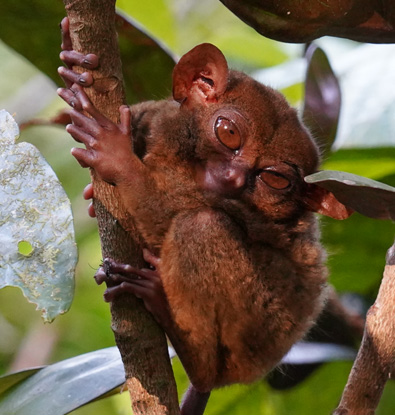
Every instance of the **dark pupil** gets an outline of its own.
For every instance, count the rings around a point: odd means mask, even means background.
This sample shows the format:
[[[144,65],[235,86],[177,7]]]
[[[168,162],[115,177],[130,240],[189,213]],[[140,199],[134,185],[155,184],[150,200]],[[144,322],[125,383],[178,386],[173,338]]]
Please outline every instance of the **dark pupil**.
[[[239,149],[241,144],[241,138],[239,132],[232,121],[222,117],[218,117],[215,127],[215,132],[217,137],[221,143],[230,149],[235,150]]]

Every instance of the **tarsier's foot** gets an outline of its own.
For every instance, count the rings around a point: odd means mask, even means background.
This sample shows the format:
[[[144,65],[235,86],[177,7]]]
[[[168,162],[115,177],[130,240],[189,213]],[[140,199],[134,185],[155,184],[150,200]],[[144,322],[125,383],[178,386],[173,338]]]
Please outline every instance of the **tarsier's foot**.
[[[163,288],[159,270],[160,259],[147,250],[143,251],[145,261],[150,265],[150,268],[135,268],[128,264],[117,263],[111,259],[105,259],[102,266],[97,272],[94,277],[97,283],[109,282],[111,286],[108,287],[104,294],[104,298],[106,302],[112,302],[118,295],[128,293],[134,294],[137,297],[142,299],[146,308],[154,317],[161,326],[165,328],[171,319],[167,298]]]

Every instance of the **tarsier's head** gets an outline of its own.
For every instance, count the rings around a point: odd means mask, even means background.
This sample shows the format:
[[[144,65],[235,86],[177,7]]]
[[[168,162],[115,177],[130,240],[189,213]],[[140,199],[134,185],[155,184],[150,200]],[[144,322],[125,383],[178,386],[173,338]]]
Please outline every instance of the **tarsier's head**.
[[[304,177],[316,171],[319,164],[319,153],[314,142],[298,118],[296,111],[289,105],[281,94],[257,82],[245,74],[229,70],[225,57],[219,49],[210,44],[201,44],[182,57],[173,72],[173,98],[181,104],[181,110],[192,112],[195,123],[193,130],[197,132],[198,138],[195,151],[197,160],[196,179],[201,189],[209,195],[218,196],[224,199],[240,200],[274,219],[280,220],[294,215],[303,210],[312,210],[338,218],[346,218],[349,214],[346,208],[335,199],[332,194],[304,182]]]

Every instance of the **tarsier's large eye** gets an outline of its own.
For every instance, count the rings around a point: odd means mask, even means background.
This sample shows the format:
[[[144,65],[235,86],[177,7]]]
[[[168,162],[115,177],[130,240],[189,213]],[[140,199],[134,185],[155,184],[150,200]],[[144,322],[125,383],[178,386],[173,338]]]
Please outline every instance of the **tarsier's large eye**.
[[[264,170],[259,174],[259,178],[266,184],[272,188],[275,189],[279,190],[283,190],[289,187],[291,183],[290,182],[286,177],[275,171],[268,170]]]
[[[226,118],[222,117],[218,117],[215,124],[215,132],[216,136],[220,142],[228,148],[232,150],[238,150],[241,145],[241,136],[239,131],[235,124],[230,120]]]

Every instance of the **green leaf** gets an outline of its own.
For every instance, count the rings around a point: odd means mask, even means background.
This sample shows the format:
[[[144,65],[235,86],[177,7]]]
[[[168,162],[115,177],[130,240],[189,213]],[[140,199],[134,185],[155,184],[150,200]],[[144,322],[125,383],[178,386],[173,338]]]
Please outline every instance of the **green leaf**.
[[[117,25],[119,44],[121,55],[127,98],[127,102],[130,104],[150,99],[166,98],[171,93],[172,77],[172,72],[175,62],[175,56],[159,42],[148,35],[146,29],[120,10],[117,17]]]
[[[395,175],[395,147],[381,147],[383,148],[345,149],[341,149],[331,154],[329,158],[325,161],[323,166],[325,170],[333,170],[344,171],[376,180],[381,180],[386,176]]]
[[[62,64],[59,58],[61,37],[59,26],[60,21],[66,14],[62,1],[33,0],[26,2],[19,0],[1,0],[0,5],[0,14],[3,18],[0,27],[0,38],[7,44],[30,61],[39,69],[51,78],[56,84],[61,85],[61,80],[57,73],[57,68]],[[128,101],[131,104],[138,101],[168,96],[171,91],[171,75],[174,64],[174,60],[169,51],[146,34],[141,25],[122,15],[117,22],[119,33],[121,56],[123,64]]]
[[[324,153],[328,153],[335,139],[339,120],[341,101],[341,93],[338,80],[331,67],[328,59],[324,51],[313,44],[308,49],[306,55],[308,62],[308,67],[305,84],[305,97],[303,113],[303,121],[312,133],[319,147]]]
[[[31,368],[29,369],[23,370],[19,372],[14,373],[4,376],[0,377],[0,403],[1,401],[1,396],[8,390],[14,386],[22,382],[29,377],[41,370],[41,368]]]
[[[391,186],[360,176],[348,173],[337,171],[322,171],[305,177],[306,183],[313,183],[333,193],[340,202],[365,216],[378,219],[390,219],[395,220],[395,188]]]
[[[157,39],[162,39],[167,45],[173,49],[175,45],[175,34],[174,30],[175,22],[169,7],[165,0],[150,0],[150,2],[131,2],[127,0],[118,0],[116,4],[118,9],[120,9],[125,13],[143,24],[146,29],[151,36]]]
[[[385,255],[388,248],[393,241],[395,230],[395,225],[386,221],[380,221],[355,214],[346,220],[340,221],[325,217],[321,218],[323,243],[329,254],[328,263],[330,271],[330,281],[338,291],[358,293],[369,298],[375,298],[382,277],[383,269],[385,265]]]
[[[10,415],[61,415],[66,414],[85,404],[101,397],[108,396],[108,393],[123,384],[125,380],[123,365],[117,348],[113,347],[92,352],[59,362],[41,369],[34,369],[0,377],[0,413]]]
[[[183,54],[199,43],[210,42],[220,48],[230,62],[232,68],[244,70],[254,69],[283,62],[291,54],[299,53],[300,46],[291,47],[262,37],[250,29],[219,3],[211,0],[201,0],[197,2],[184,2],[177,0],[166,1],[162,0],[154,0],[147,3],[118,0],[117,7],[138,21],[148,32],[152,36],[158,38],[179,55]]]
[[[2,110],[0,114],[0,263],[0,288],[7,286],[19,287],[30,302],[34,302],[41,311],[45,321],[52,321],[57,315],[66,312],[69,308],[74,294],[74,273],[77,260],[77,250],[75,242],[70,202],[55,174],[36,148],[28,143],[15,144],[19,134],[17,124],[6,111]]]
[[[2,20],[0,27],[0,38],[6,43],[30,61],[39,69],[46,74],[56,82],[61,83],[57,72],[57,68],[61,63],[59,59],[60,45],[61,40],[60,33],[59,24],[61,20],[65,15],[64,4],[60,1],[33,0],[28,2],[18,0],[2,0],[0,3],[0,13]]]

